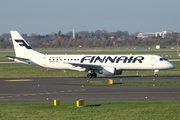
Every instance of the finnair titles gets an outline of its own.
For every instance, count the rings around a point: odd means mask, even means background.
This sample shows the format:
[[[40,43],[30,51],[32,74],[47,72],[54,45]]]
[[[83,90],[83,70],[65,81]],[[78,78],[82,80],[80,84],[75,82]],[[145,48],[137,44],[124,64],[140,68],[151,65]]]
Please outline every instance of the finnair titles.
[[[62,70],[72,70],[88,72],[87,77],[90,78],[96,78],[98,73],[105,75],[117,75],[122,74],[123,69],[124,70],[153,70],[155,71],[155,75],[158,76],[157,73],[160,70],[164,70],[171,69],[175,68],[175,65],[164,58],[160,56],[156,55],[46,55],[38,52],[32,49],[28,44],[17,31],[10,31],[16,56],[7,56],[8,58],[17,62],[33,65],[42,67],[46,68]]]
[[[102,63],[107,63],[109,61],[112,63],[119,63],[121,61],[124,63],[132,63],[130,62],[135,63],[137,61],[140,63],[142,63],[142,60],[144,60],[144,57],[143,56],[139,56],[134,58],[134,56],[130,56],[129,58],[126,56],[119,56],[121,57],[116,56],[113,58],[110,57],[112,56],[104,56],[102,59],[98,56],[86,56],[82,58],[80,62],[80,63],[84,63],[83,62],[88,60],[90,64],[91,63],[96,63],[96,61],[98,61]]]

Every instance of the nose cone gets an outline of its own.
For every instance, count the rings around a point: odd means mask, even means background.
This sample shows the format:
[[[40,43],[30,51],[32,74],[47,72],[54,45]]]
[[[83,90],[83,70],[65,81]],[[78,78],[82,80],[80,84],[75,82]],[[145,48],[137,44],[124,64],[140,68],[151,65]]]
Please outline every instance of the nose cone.
[[[169,69],[172,69],[176,67],[173,63],[169,62]]]

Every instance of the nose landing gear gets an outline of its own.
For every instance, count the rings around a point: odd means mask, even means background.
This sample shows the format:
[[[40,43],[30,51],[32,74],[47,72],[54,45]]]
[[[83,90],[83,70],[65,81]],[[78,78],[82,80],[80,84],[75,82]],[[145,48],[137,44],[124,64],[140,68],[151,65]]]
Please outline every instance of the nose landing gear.
[[[158,77],[158,74],[155,74],[155,77]]]
[[[160,71],[158,70],[154,70],[154,74],[157,78],[158,76],[158,74],[156,74]]]

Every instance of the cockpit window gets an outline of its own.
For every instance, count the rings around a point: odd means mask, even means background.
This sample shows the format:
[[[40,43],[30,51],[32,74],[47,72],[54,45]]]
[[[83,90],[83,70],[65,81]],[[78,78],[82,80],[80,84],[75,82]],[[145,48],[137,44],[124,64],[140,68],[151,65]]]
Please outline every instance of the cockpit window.
[[[164,58],[160,58],[160,61],[166,61],[168,60]]]

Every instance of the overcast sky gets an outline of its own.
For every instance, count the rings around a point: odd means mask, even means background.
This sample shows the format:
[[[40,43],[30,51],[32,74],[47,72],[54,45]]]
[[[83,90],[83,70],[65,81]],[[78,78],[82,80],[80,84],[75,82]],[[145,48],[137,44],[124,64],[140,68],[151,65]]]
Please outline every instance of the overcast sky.
[[[165,30],[171,30],[175,32],[180,32],[180,14],[179,16],[180,8],[180,0],[0,0],[0,35],[4,33],[9,33],[10,30],[16,30],[22,33],[26,33],[29,35],[32,33],[40,34],[42,35],[47,34],[61,30],[63,34],[72,31],[73,28],[76,28],[76,31],[90,31],[88,32],[99,30],[106,30],[109,32],[114,32],[118,30],[127,31],[131,34],[135,32],[157,32]]]

